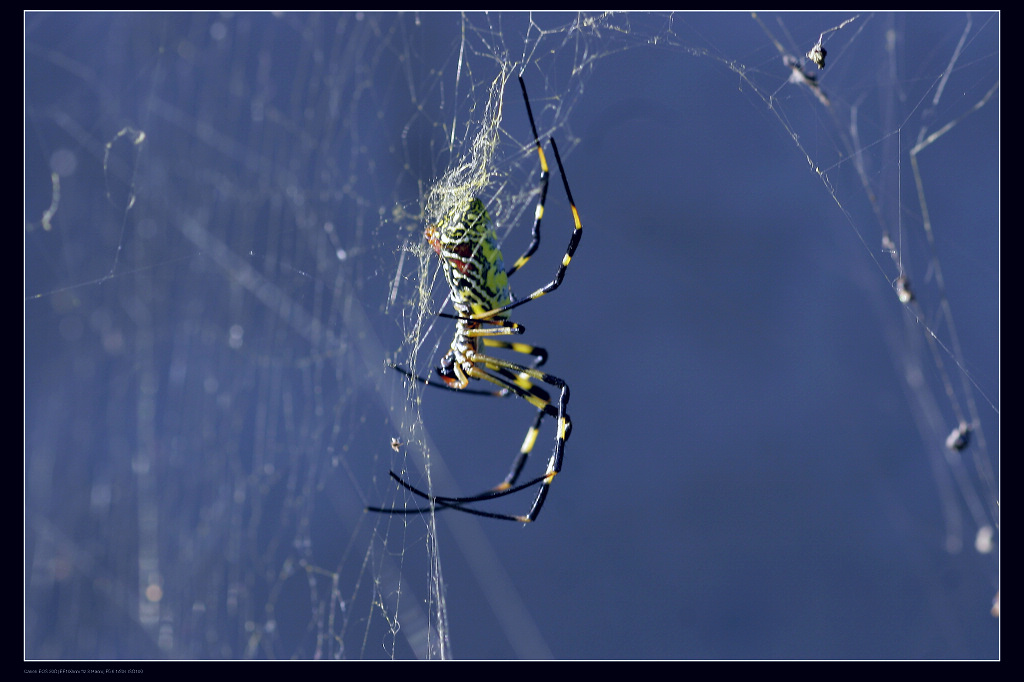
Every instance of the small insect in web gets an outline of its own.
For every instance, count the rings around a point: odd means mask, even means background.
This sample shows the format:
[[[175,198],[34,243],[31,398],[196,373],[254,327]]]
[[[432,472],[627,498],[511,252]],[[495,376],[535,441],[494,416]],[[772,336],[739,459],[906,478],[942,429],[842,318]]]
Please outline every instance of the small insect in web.
[[[827,50],[822,45],[823,34],[816,43],[806,55],[806,57],[816,64],[819,69],[824,69],[825,65],[825,58],[827,55]]]
[[[859,14],[847,19],[838,25],[821,33],[816,43],[806,54],[807,58],[817,65],[818,69],[825,69],[825,59],[828,53],[823,46],[823,42],[826,35],[839,30],[859,18]]]
[[[511,310],[558,289],[582,236],[582,226],[554,139],[549,139],[572,213],[573,227],[567,249],[552,280],[526,297],[513,299],[507,279],[527,263],[539,247],[541,223],[549,180],[549,170],[521,73],[519,81],[540,165],[540,186],[531,243],[523,254],[507,270],[483,201],[476,196],[443,212],[441,219],[425,229],[425,238],[437,254],[450,289],[450,299],[457,314],[437,313],[441,317],[456,320],[454,338],[436,370],[441,382],[417,376],[400,366],[391,366],[412,379],[435,387],[476,395],[505,396],[514,395],[526,400],[538,411],[504,481],[485,493],[463,497],[433,496],[414,487],[393,471],[388,472],[398,484],[430,503],[429,507],[402,509],[367,507],[368,511],[392,514],[422,513],[434,508],[449,508],[484,517],[529,523],[537,519],[555,476],[561,471],[565,444],[571,434],[571,421],[567,412],[570,390],[564,380],[538,369],[548,358],[544,348],[493,338],[523,334],[526,328],[508,318]],[[555,447],[544,474],[524,483],[517,483],[537,438],[544,416],[556,418]],[[524,515],[499,514],[466,506],[516,493],[540,485],[530,510]],[[528,365],[481,353],[482,348],[505,350],[534,358]],[[498,388],[492,391],[468,389],[471,379],[489,382]],[[557,403],[539,383],[546,384],[558,391]]]
[[[947,437],[945,444],[948,449],[959,452],[965,449],[970,442],[971,428],[966,422],[961,422]]]
[[[894,286],[898,297],[901,303],[907,304],[913,302],[915,298],[908,279],[905,275],[900,275],[897,279]]]

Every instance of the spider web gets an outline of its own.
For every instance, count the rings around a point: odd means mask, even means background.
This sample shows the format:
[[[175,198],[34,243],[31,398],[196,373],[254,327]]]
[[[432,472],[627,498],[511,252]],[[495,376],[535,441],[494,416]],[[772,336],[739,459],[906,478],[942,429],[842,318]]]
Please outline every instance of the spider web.
[[[999,623],[988,612],[998,588],[998,200],[999,14],[745,14],[30,14],[26,14],[25,271],[25,657],[32,660],[373,658],[997,658]],[[537,156],[516,77],[523,72],[541,139],[556,137],[586,233],[560,289],[515,312],[526,342],[549,349],[548,369],[572,386],[573,438],[540,520],[526,527],[447,512],[401,515],[367,514],[364,506],[422,507],[387,471],[440,495],[476,494],[502,480],[534,411],[523,400],[461,395],[406,382],[389,361],[427,377],[452,340],[446,284],[422,235],[424,225],[461,195],[484,198],[508,263],[527,246],[539,189]],[[551,280],[572,228],[568,202],[552,177],[538,253],[510,281],[520,296]],[[523,480],[542,472],[554,438],[547,419]],[[532,492],[496,500],[487,510],[525,514]],[[819,40],[827,53],[821,70],[805,56]],[[963,424],[965,448],[945,444]]]

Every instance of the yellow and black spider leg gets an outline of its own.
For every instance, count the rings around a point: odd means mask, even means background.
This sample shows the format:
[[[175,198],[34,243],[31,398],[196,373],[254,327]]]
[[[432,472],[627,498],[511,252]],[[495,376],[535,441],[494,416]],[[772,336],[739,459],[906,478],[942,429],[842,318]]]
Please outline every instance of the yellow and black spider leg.
[[[510,276],[528,262],[530,258],[538,249],[540,242],[540,229],[549,182],[549,168],[540,142],[522,74],[520,74],[519,79],[535,144],[539,159],[541,169],[540,182],[540,196],[536,210],[531,242],[526,250],[505,273]]]
[[[551,292],[558,288],[562,282],[566,270],[577,248],[582,236],[582,227],[577,208],[574,202],[555,141],[553,136],[550,140],[569,203],[572,211],[574,226],[567,249],[552,281],[524,298],[518,299],[500,307],[488,311],[472,314],[472,319],[481,321],[502,315],[508,311]],[[542,205],[539,210],[542,214]],[[528,256],[524,255],[528,261]]]
[[[544,414],[552,414],[557,419],[555,451],[549,460],[546,473],[519,485],[503,484],[482,494],[464,497],[451,497],[430,495],[411,485],[394,472],[389,472],[392,478],[411,492],[429,501],[433,505],[454,508],[472,514],[485,517],[526,523],[536,520],[542,508],[554,477],[561,470],[565,443],[571,433],[571,421],[566,410],[569,398],[569,389],[564,380],[546,373],[496,358],[475,354],[473,358],[474,366],[470,374],[473,378],[485,380],[507,388],[538,407],[539,413],[524,443],[523,451],[513,464],[509,477],[514,481],[521,471],[536,439],[534,428],[538,426]],[[464,506],[468,504],[503,497],[537,485],[541,485],[530,511],[525,515],[513,515],[488,512]],[[540,381],[561,388],[558,408],[552,406],[546,392],[534,385],[529,392],[518,384],[523,373]],[[426,508],[402,510],[393,510],[369,506],[370,511],[390,513],[419,513],[430,509]],[[488,367],[498,375],[484,371],[480,366]]]
[[[493,391],[456,388],[447,384],[414,375],[400,366],[389,365],[414,381],[433,387],[474,395],[504,397],[511,394],[522,397],[540,408],[536,417],[528,432],[507,476],[494,490],[504,490],[514,485],[535,443],[545,411],[545,406],[554,417],[557,413],[550,405],[550,396],[545,390],[535,385],[530,379],[530,375],[524,372],[517,374],[505,368],[495,368],[504,378],[497,384],[503,388]],[[529,369],[534,369],[546,361],[547,353],[545,349],[528,345],[494,341],[493,346],[505,348],[535,357],[535,362]]]
[[[512,342],[489,338],[494,335],[515,334],[521,334],[526,328],[511,321],[499,318],[495,320],[481,320],[480,323],[496,325],[496,329],[490,330],[478,328],[474,330],[465,332],[467,336],[480,336],[483,344],[488,347],[504,349],[534,357],[530,367],[535,368],[543,365],[548,360],[548,352],[544,348],[517,342]],[[509,390],[489,391],[457,388],[423,377],[414,374],[400,365],[387,363],[388,366],[403,374],[414,381],[427,385],[452,391],[458,391],[472,395],[483,395],[501,397],[509,395]],[[445,314],[438,315],[458,320],[473,321],[469,318],[461,318],[457,316]]]
[[[507,490],[515,484],[535,444],[544,415],[549,411],[553,416],[557,416],[557,411],[551,406],[549,393],[533,383],[528,373],[524,372],[517,374],[503,367],[491,368],[500,374],[503,380],[496,384],[502,387],[498,390],[490,391],[471,389],[462,389],[414,375],[398,365],[389,365],[413,380],[429,386],[475,395],[502,397],[516,395],[539,407],[537,415],[530,427],[505,479],[492,490],[497,491]],[[533,357],[534,361],[528,369],[535,369],[546,362],[548,354],[545,349],[526,344],[509,342],[484,337],[482,341],[486,346],[506,349]]]
[[[508,490],[516,483],[535,445],[542,421],[546,413],[557,417],[557,411],[552,407],[549,393],[532,382],[529,374],[522,372],[518,374],[504,367],[490,368],[502,376],[502,380],[500,384],[506,386],[499,394],[504,395],[512,393],[521,397],[539,408],[534,420],[528,430],[521,447],[515,458],[505,479],[491,490],[498,491]]]
[[[488,515],[495,518],[503,518],[523,522],[530,522],[536,519],[546,498],[549,487],[555,476],[561,470],[565,443],[571,432],[571,421],[567,412],[569,388],[565,381],[553,375],[501,359],[473,352],[467,358],[474,364],[469,373],[472,378],[486,380],[501,386],[505,386],[539,408],[539,413],[528,433],[520,453],[514,462],[506,482],[484,495],[471,498],[436,498],[443,502],[460,504],[495,497],[498,493],[505,494],[538,483],[542,485],[528,514],[524,516]],[[513,486],[536,440],[537,430],[544,414],[553,412],[556,419],[555,449],[549,461],[545,474],[522,486]],[[548,394],[524,378],[529,377],[560,389],[558,408],[553,410]],[[498,376],[485,371],[481,367],[497,372]]]
[[[485,347],[505,349],[533,357],[533,361],[528,367],[535,369],[543,365],[548,360],[548,353],[546,349],[519,342],[512,342],[491,338],[492,336],[503,333],[495,331],[488,334],[486,332],[476,333],[468,331],[466,336],[481,336],[481,342]],[[503,396],[508,394],[507,390],[489,394]],[[528,377],[523,374],[522,379],[529,385]],[[488,322],[487,319],[481,322]],[[520,325],[516,326],[521,329]]]
[[[540,411],[524,442],[523,448],[510,473],[510,487],[518,476],[534,444],[541,419],[545,413],[550,413],[551,409],[550,399],[542,400],[537,396],[527,393],[523,383],[523,377],[527,376],[560,389],[558,406],[555,412],[556,426],[555,449],[549,461],[545,474],[534,481],[542,484],[529,513],[524,516],[512,516],[511,520],[523,522],[532,522],[537,518],[543,505],[555,475],[561,471],[564,454],[565,443],[571,433],[571,420],[567,412],[567,406],[569,399],[569,388],[565,381],[553,375],[495,358],[474,353],[470,358],[478,368],[481,364],[491,369],[503,368],[516,374],[515,384],[518,389],[524,391],[523,397],[533,404],[537,405]],[[494,376],[477,369],[481,376],[473,376],[499,383]],[[505,490],[522,489],[522,485],[514,488],[509,487]],[[536,387],[531,385],[533,390],[541,390]],[[501,485],[495,490],[502,490]]]
[[[503,483],[479,495],[464,497],[431,496],[408,483],[392,470],[388,474],[398,483],[411,492],[429,501],[436,506],[444,508],[450,507],[480,516],[513,521],[529,521],[528,517],[487,512],[461,506],[467,503],[487,500],[512,494],[530,488],[549,479],[548,473],[519,485],[515,484],[535,443],[540,424],[545,413],[557,417],[559,411],[551,404],[549,394],[542,388],[522,380],[523,372],[517,373],[505,367],[493,366],[497,376],[479,370],[475,378],[482,378],[503,387],[502,395],[504,391],[516,394],[538,407],[538,413],[527,434],[520,452],[515,459],[508,475]],[[370,506],[366,510],[391,514],[416,514],[430,511],[430,507],[418,508],[394,509]],[[429,383],[434,386],[451,388],[442,384]],[[488,394],[498,395],[499,391]]]
[[[513,342],[509,342],[488,338],[482,339],[483,346],[506,349],[533,357],[533,361],[529,366],[534,369],[542,365],[547,361],[548,355],[546,349],[521,343]],[[507,389],[502,391],[486,393],[489,395],[504,396],[508,395]],[[527,383],[529,383],[528,377],[524,375],[520,377]]]
[[[516,342],[510,342],[489,338],[485,338],[481,340],[485,346],[496,348],[502,348],[533,357],[534,361],[530,366],[534,368],[541,366],[548,360],[548,352],[544,348]]]

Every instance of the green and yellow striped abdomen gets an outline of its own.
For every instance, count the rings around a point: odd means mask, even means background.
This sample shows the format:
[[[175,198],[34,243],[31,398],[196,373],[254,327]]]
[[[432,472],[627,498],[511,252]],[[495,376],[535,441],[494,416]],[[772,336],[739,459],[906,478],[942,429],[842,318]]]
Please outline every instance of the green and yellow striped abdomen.
[[[456,208],[450,211],[436,224],[427,227],[425,233],[426,238],[440,259],[445,277],[451,290],[451,300],[459,314],[465,316],[482,313],[499,308],[511,303],[511,294],[502,255],[494,231],[489,227],[490,217],[480,198],[473,198],[465,209]],[[494,317],[504,318],[508,315],[499,314]]]

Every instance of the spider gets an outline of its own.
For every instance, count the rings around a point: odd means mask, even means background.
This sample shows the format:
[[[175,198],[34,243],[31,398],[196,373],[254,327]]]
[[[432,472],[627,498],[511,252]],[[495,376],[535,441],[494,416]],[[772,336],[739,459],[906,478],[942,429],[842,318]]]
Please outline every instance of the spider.
[[[571,432],[571,421],[566,410],[570,393],[565,380],[537,369],[548,360],[545,348],[493,338],[523,334],[525,327],[509,319],[509,311],[558,289],[582,236],[582,226],[554,139],[549,139],[572,212],[574,226],[566,251],[551,282],[523,298],[513,299],[507,279],[527,263],[539,246],[541,225],[549,179],[549,167],[538,135],[523,76],[518,76],[540,164],[540,190],[530,246],[506,271],[494,230],[489,225],[491,219],[480,197],[470,199],[467,204],[451,207],[438,222],[427,227],[424,235],[440,259],[456,315],[437,313],[441,317],[456,320],[454,339],[436,369],[442,383],[418,376],[399,366],[390,365],[408,377],[431,386],[470,394],[499,396],[516,395],[537,408],[537,414],[504,481],[487,492],[467,497],[432,496],[412,486],[391,470],[389,474],[400,485],[431,503],[429,507],[410,509],[367,507],[368,511],[395,514],[422,513],[434,507],[449,508],[480,516],[526,523],[534,521],[540,513],[555,475],[561,470],[565,444]],[[516,484],[534,446],[545,414],[556,418],[555,449],[542,476]],[[518,492],[542,484],[529,511],[526,515],[499,514],[465,506]],[[530,364],[521,364],[482,353],[481,347],[503,349],[534,358]],[[467,388],[472,380],[483,380],[498,386],[498,390],[490,391]],[[536,381],[558,390],[557,404]]]

